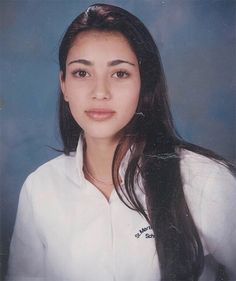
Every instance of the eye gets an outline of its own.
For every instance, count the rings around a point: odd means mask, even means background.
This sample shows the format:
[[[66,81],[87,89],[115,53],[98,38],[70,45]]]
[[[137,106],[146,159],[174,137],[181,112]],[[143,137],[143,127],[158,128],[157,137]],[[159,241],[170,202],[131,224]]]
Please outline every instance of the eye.
[[[129,77],[129,73],[127,71],[123,71],[121,70],[116,72],[111,76],[113,77],[118,78],[122,79],[120,78],[125,78]]]
[[[73,76],[77,77],[82,78],[90,76],[88,72],[84,70],[76,70],[72,72]]]

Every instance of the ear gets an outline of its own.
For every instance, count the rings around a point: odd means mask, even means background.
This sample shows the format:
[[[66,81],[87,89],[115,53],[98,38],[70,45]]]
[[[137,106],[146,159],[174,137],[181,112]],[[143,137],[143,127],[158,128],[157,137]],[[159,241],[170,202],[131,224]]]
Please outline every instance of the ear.
[[[64,97],[64,99],[67,103],[68,102],[68,98],[66,94],[65,85],[65,79],[63,77],[63,73],[61,70],[59,74],[60,87]]]

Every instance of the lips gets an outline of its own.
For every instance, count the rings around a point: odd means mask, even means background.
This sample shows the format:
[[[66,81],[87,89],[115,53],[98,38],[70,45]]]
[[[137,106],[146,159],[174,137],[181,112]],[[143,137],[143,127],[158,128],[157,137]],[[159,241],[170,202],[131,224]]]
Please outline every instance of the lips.
[[[93,108],[95,109],[90,109],[85,111],[86,115],[90,118],[96,121],[101,121],[106,120],[112,118],[115,113],[115,111],[109,109],[97,108]]]

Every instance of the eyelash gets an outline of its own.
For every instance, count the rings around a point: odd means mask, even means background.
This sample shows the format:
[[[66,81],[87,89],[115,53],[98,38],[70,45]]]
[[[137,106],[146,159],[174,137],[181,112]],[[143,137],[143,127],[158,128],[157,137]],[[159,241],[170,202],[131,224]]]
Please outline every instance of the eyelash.
[[[86,70],[80,69],[78,70],[76,70],[72,72],[72,75],[78,78],[84,78],[88,76],[90,76],[88,72]],[[83,72],[85,75],[86,76],[81,75],[83,76],[79,75],[82,74]]]
[[[131,75],[126,71],[122,70],[118,70],[120,71],[116,71],[113,75],[112,73],[112,78],[114,74],[115,75],[116,73],[117,77],[115,78],[123,79],[127,78]],[[118,75],[118,73],[126,76],[124,77],[125,76],[121,77],[118,77],[117,73]]]
[[[90,76],[90,75],[87,71],[82,69],[77,69],[79,70],[74,70],[72,73],[72,75],[78,78],[84,78]],[[127,71],[123,70],[119,70],[112,74],[112,76],[113,78],[116,74],[116,77],[114,78],[121,79],[125,79],[129,77],[130,75]],[[119,77],[120,74],[123,77]]]

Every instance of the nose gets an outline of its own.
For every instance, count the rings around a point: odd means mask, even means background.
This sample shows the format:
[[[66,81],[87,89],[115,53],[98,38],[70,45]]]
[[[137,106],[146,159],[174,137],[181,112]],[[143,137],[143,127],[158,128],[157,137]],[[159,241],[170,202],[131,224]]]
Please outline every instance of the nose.
[[[92,98],[94,99],[101,100],[107,99],[106,100],[111,98],[111,94],[109,88],[108,81],[107,83],[106,79],[97,79],[93,88],[92,94]]]

